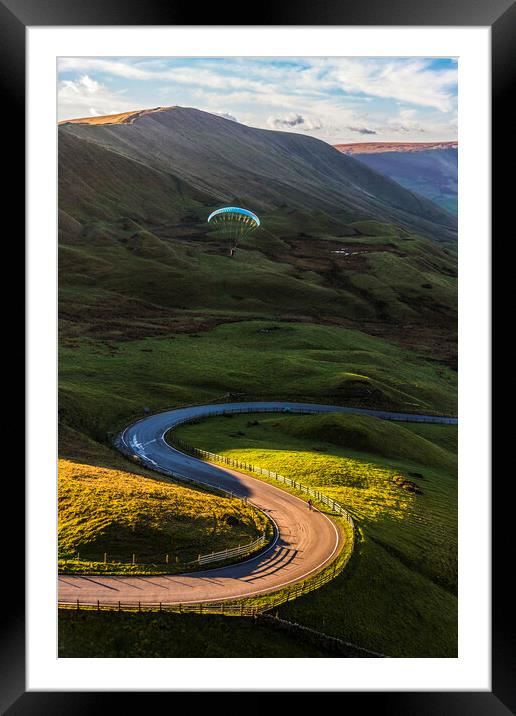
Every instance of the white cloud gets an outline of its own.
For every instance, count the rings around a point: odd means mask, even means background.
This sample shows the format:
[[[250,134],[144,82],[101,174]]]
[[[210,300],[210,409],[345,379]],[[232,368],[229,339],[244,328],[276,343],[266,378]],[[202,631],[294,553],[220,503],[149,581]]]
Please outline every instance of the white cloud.
[[[278,116],[269,116],[267,120],[267,125],[273,129],[284,129],[295,128],[309,131],[321,129],[323,125],[320,119],[306,117],[298,113],[290,113]]]
[[[347,92],[360,92],[380,98],[387,98],[436,109],[442,112],[448,112],[453,108],[454,100],[453,95],[457,80],[457,69],[431,69],[429,61],[418,59],[393,59],[389,61],[374,59],[369,60],[353,58],[345,58],[340,62],[333,65],[328,75]]]
[[[58,68],[60,72],[80,71],[87,73],[95,72],[131,80],[150,81],[167,81],[190,86],[202,86],[210,89],[229,90],[246,90],[259,91],[263,83],[259,80],[254,80],[236,75],[215,72],[211,70],[196,66],[188,67],[172,67],[164,68],[151,62],[133,63],[121,60],[108,60],[100,58],[59,58]]]
[[[417,111],[413,109],[400,109],[398,115],[389,119],[387,122],[386,130],[393,132],[402,134],[425,133],[426,129],[417,118]]]
[[[221,117],[229,120],[234,122],[238,122],[237,118],[233,115],[227,112],[222,112],[220,111],[216,113]]]
[[[366,127],[352,126],[348,126],[347,129],[352,132],[361,134],[366,135],[373,135],[377,134],[377,131]]]
[[[69,119],[87,116],[94,116],[118,113],[138,108],[119,92],[114,92],[88,75],[82,75],[76,80],[64,80],[59,83],[58,90],[59,119]]]
[[[59,58],[59,68],[60,72],[97,72],[130,80],[172,81],[179,84],[201,87],[211,90],[244,90],[267,95],[275,92],[319,95],[339,89],[351,94],[351,101],[366,96],[398,100],[436,109],[443,112],[453,109],[453,95],[457,80],[457,66],[439,69],[432,68],[429,60],[414,58],[345,58],[312,58],[303,60],[299,65],[289,64],[284,67],[251,60],[235,59],[231,67],[227,62],[218,65],[216,70],[206,62],[198,61],[190,67],[180,66],[169,67],[163,60],[138,60],[94,58]]]

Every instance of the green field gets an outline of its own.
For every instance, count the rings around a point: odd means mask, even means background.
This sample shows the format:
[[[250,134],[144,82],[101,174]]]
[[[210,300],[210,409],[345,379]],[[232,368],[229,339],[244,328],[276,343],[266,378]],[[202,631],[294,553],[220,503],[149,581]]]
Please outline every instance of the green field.
[[[458,428],[452,426],[396,424],[351,415],[299,416],[256,414],[214,418],[178,428],[176,435],[196,446],[270,469],[315,487],[343,504],[353,516],[360,532],[360,539],[350,563],[342,574],[326,586],[279,609],[280,616],[315,628],[360,646],[392,656],[455,656],[457,652],[457,491],[455,443]]]
[[[61,345],[73,347],[76,339],[87,339],[105,345],[174,334],[202,332],[223,323],[253,319],[321,324],[355,329],[422,353],[429,361],[455,366],[457,258],[454,244],[442,245],[387,224],[371,221],[335,224],[328,214],[292,212],[287,215],[264,215],[262,228],[240,246],[234,259],[227,258],[227,246],[210,235],[201,216],[175,227],[174,222],[155,226],[151,233],[129,218],[108,222],[93,218],[82,225],[68,217],[60,223],[59,272],[59,317]]]
[[[272,529],[264,515],[239,500],[202,490],[171,483],[168,479],[59,460],[58,523],[59,569],[63,573],[112,574],[168,573],[190,571],[196,568],[189,563],[200,555],[233,547],[251,542],[266,530],[268,534]]]
[[[335,655],[325,649],[306,642],[297,635],[286,634],[246,618],[188,614],[147,614],[65,610],[59,609],[59,658],[139,658],[298,658],[327,658]]]
[[[150,338],[108,344],[83,338],[60,348],[60,418],[63,426],[60,443],[62,456],[76,457],[74,434],[82,433],[92,439],[106,441],[108,432],[115,431],[143,413],[144,408],[155,411],[177,405],[221,399],[226,396],[271,399],[286,398],[390,408],[414,412],[438,412],[451,414],[455,412],[456,375],[453,370],[388,341],[350,329],[312,324],[265,321],[241,321],[198,332],[170,334],[166,337]]]

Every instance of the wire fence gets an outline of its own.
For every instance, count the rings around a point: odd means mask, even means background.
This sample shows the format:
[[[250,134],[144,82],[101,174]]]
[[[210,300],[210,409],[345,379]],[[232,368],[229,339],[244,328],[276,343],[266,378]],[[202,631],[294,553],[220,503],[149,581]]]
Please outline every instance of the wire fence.
[[[129,602],[87,602],[77,600],[73,602],[65,602],[59,601],[58,607],[64,609],[82,610],[138,612],[163,612],[184,614],[188,613],[207,614],[216,614],[251,617],[263,613],[267,609],[254,605],[248,605],[243,602],[234,603],[230,602],[205,602],[182,604],[176,604]]]
[[[73,556],[59,557],[59,563],[60,567],[87,562],[109,565],[121,565],[125,564],[140,565],[151,565],[160,566],[164,565],[185,564],[190,564],[191,553],[189,558],[185,559],[184,555],[172,553],[152,554],[154,555],[133,553],[129,555],[125,554],[116,554],[105,552],[96,554],[92,553],[82,554],[79,553]]]
[[[353,406],[345,407],[341,406],[343,395],[325,395],[323,405],[334,406],[337,412],[353,414],[362,414],[400,422],[418,422],[444,424],[458,424],[457,416],[444,415],[424,405],[425,415],[414,412],[417,407],[423,408],[423,406],[411,406],[402,413],[399,409],[399,405],[386,403],[379,407],[376,399],[374,407],[368,402],[356,402]],[[275,394],[273,399],[257,394],[233,393],[207,402],[214,406],[225,401],[248,403],[261,402],[283,402],[291,404],[283,412],[297,412],[306,414],[321,413],[319,408],[310,409],[307,404],[318,405],[321,399],[321,395],[296,395],[295,399],[290,395]],[[282,412],[278,408],[256,408],[248,406],[243,409],[228,412],[252,413],[257,412]],[[295,402],[303,405],[299,408],[291,406]]]
[[[239,616],[256,616],[272,610],[284,604],[318,589],[331,581],[340,574],[348,562],[352,552],[354,537],[352,537],[350,547],[343,558],[339,558],[316,575],[296,584],[281,587],[275,592],[258,597],[246,599],[244,598],[225,601],[168,604],[161,602],[152,603],[142,602],[102,602],[98,600],[92,602],[82,601],[78,599],[72,602],[60,601],[59,607],[68,609],[85,610],[110,611],[160,612],[181,613],[216,614]]]

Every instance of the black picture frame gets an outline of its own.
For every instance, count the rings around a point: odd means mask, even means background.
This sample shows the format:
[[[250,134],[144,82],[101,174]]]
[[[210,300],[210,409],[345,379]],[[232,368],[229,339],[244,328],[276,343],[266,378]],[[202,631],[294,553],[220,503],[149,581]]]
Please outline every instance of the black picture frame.
[[[513,199],[511,183],[502,181],[503,171],[509,166],[514,172],[514,138],[508,144],[504,139],[514,115],[509,112],[510,86],[514,79],[515,55],[516,4],[510,0],[452,0],[448,3],[402,0],[370,0],[366,3],[331,0],[309,4],[289,0],[251,8],[252,18],[246,18],[241,6],[229,2],[221,9],[220,4],[203,4],[202,23],[198,23],[200,6],[192,3],[154,0],[10,0],[0,0],[0,73],[4,104],[10,111],[2,113],[3,128],[11,146],[17,145],[16,163],[10,169],[10,203],[17,216],[16,231],[20,235],[24,213],[24,144],[25,31],[28,26],[121,25],[240,25],[483,26],[492,28],[492,166],[496,189],[492,196],[493,234],[499,235],[504,225],[510,226]],[[507,579],[507,545],[511,543],[511,522],[505,486],[493,483],[492,586],[492,690],[464,692],[345,692],[345,709],[353,708],[354,701],[358,699],[362,708],[381,709],[382,713],[416,716],[439,714],[497,716],[516,712],[516,686],[515,641],[510,619],[514,606],[514,598]],[[118,708],[128,695],[137,709],[142,695],[132,693],[118,693],[25,691],[25,646],[24,573],[19,561],[9,567],[9,581],[16,586],[2,612],[4,620],[1,639],[0,666],[0,708],[4,714],[78,714],[107,709],[115,696]],[[501,424],[493,435],[493,456],[510,443],[509,426]],[[493,295],[493,347],[497,346],[497,321],[508,294]],[[12,481],[10,504],[24,504],[23,481]],[[18,552],[24,543],[24,532],[20,523],[17,539]],[[494,392],[492,404],[493,416],[501,404]],[[236,17],[239,22],[226,22]]]

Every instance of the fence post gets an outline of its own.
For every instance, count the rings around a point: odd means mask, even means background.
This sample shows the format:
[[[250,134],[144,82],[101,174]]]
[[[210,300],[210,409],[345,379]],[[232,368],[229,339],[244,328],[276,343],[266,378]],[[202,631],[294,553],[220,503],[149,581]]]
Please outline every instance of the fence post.
[[[135,562],[135,555],[133,552],[132,557],[132,563],[134,566]]]
[[[100,611],[100,607],[99,600],[97,600],[97,611]]]
[[[104,553],[104,564],[108,563],[107,562],[107,553]]]
[[[79,599],[77,599],[77,607],[76,607],[78,611],[80,609],[79,604]]]

